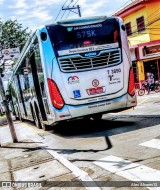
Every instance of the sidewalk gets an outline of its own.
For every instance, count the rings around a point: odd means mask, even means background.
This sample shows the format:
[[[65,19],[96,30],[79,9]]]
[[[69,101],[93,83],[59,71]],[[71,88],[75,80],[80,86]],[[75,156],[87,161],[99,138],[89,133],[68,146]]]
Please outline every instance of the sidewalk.
[[[19,143],[13,143],[10,135],[9,127],[6,125],[0,127],[0,139],[1,145],[0,150],[0,189],[19,189],[11,187],[9,188],[5,187],[1,187],[2,184],[1,181],[4,182],[17,182],[11,185],[13,186],[17,186],[21,189],[56,189],[64,187],[63,189],[67,189],[67,187],[73,186],[73,189],[85,189],[85,185],[82,181],[80,176],[76,175],[75,172],[71,171],[69,167],[68,167],[71,163],[70,164],[67,160],[63,161],[64,158],[62,158],[54,151],[44,143],[43,138],[38,134],[44,133],[48,133],[41,130],[29,127],[25,127],[26,124],[19,122],[14,122]],[[63,162],[68,163],[68,166],[64,166]],[[10,185],[10,183],[3,183],[3,185]],[[26,181],[30,182],[26,186]],[[74,186],[78,183],[77,188]],[[37,186],[33,188],[32,185]],[[51,183],[47,185],[47,182]],[[34,132],[36,129],[37,133]],[[72,184],[73,180],[75,182]],[[78,171],[78,168],[75,169]],[[24,183],[17,183],[22,182]],[[37,184],[34,183],[37,182]]]
[[[6,124],[7,124],[7,119],[5,115],[4,116],[0,116],[0,127]]]

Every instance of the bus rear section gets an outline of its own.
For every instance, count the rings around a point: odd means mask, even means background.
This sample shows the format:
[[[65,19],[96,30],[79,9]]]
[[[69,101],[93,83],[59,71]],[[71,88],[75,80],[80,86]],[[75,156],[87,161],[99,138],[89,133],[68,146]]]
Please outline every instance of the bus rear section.
[[[51,43],[54,56],[52,60],[52,67],[50,70],[50,74],[47,78],[49,95],[52,103],[52,108],[55,115],[55,121],[65,120],[88,115],[94,118],[108,112],[113,112],[130,108],[136,106],[136,98],[134,90],[134,81],[127,39],[125,29],[122,20],[118,18],[97,17],[99,18],[83,19],[76,21],[59,22],[57,25],[47,26],[47,32],[49,36],[48,40],[48,44]]]

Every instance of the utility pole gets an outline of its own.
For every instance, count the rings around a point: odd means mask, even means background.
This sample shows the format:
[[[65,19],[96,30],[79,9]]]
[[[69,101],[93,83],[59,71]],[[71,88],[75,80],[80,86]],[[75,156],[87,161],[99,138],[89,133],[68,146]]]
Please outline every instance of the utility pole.
[[[0,69],[0,93],[2,97],[3,102],[5,109],[7,119],[9,127],[11,133],[12,139],[14,143],[17,142],[18,142],[15,130],[12,119],[8,104],[7,98],[6,97],[4,88],[1,75],[2,74],[1,71],[1,67]]]
[[[0,64],[0,93],[2,97],[3,102],[5,110],[8,123],[12,138],[12,139],[14,143],[18,142],[15,130],[13,123],[13,122],[9,108],[8,102],[6,97],[4,88],[2,80],[2,75],[4,74],[2,74],[4,66],[4,63]],[[0,38],[2,35],[2,22],[0,25]],[[0,60],[3,59],[3,55],[1,55]],[[1,147],[1,143],[0,145]]]
[[[80,6],[78,4],[76,7],[72,6],[74,7],[69,7],[69,6],[65,8],[63,7],[62,6],[62,10],[68,10],[75,13],[79,15],[80,18],[81,16]],[[77,9],[78,11],[78,13],[73,11],[74,10]]]

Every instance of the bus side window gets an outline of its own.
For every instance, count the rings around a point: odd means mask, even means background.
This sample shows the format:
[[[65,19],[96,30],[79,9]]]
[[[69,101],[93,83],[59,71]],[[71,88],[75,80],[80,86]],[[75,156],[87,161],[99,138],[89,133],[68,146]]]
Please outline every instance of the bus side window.
[[[41,92],[42,90],[42,95],[43,97],[46,96],[44,87],[44,83],[43,80],[40,84]]]
[[[49,107],[47,99],[47,97],[45,89],[44,75],[42,65],[40,54],[39,45],[38,46],[38,42],[36,39],[34,48],[35,62],[37,71],[39,86],[40,84],[40,89],[41,93],[45,108],[46,112],[46,113],[50,114]]]

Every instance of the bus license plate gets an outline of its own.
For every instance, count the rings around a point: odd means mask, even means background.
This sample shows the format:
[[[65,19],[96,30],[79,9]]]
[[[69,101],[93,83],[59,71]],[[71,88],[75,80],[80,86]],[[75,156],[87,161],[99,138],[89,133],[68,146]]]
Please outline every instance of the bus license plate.
[[[104,93],[104,91],[103,87],[99,87],[95,88],[87,89],[88,96],[89,95],[93,95],[97,94]]]

